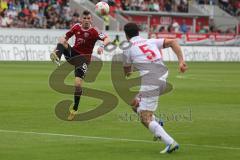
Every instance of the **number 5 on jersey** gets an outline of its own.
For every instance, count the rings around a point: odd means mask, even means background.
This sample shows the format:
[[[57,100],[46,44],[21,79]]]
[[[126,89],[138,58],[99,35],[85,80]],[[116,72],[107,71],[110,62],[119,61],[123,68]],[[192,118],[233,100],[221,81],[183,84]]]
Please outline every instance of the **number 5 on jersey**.
[[[147,55],[147,59],[149,60],[153,60],[154,57],[155,59],[156,55],[153,50],[148,49],[148,45],[146,44],[139,46],[140,50],[146,55]]]

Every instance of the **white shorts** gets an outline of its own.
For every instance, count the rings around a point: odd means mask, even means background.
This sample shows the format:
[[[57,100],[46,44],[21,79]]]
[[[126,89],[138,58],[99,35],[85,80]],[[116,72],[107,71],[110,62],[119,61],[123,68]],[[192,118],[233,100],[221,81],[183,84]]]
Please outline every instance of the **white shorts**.
[[[159,94],[155,94],[154,96],[150,95],[143,96],[142,92],[145,91],[153,90],[157,88],[153,86],[141,86],[141,90],[139,94],[135,97],[138,99],[139,103],[139,108],[138,106],[137,111],[138,113],[143,110],[152,111],[152,112],[156,111],[156,110],[158,106],[158,102],[159,96],[155,96]]]
[[[156,111],[156,110],[158,106],[158,101],[160,94],[164,92],[166,88],[166,80],[168,76],[168,72],[166,72],[166,73],[157,80],[156,79],[156,84],[159,84],[157,85],[149,85],[148,82],[144,85],[144,81],[141,85],[140,91],[138,95],[135,97],[137,98],[139,102],[139,106],[137,109],[137,111],[138,113],[143,110],[152,111],[152,112]],[[146,77],[147,82],[149,78],[149,81],[154,80],[155,77]],[[157,83],[158,82],[160,83]]]

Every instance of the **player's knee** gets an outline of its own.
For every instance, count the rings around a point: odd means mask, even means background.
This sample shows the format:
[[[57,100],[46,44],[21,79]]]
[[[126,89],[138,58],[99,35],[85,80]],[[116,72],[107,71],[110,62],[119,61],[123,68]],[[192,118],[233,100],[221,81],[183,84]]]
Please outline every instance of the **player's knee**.
[[[62,45],[66,48],[68,47],[68,45],[66,39],[64,37],[60,37],[58,41],[58,43]]]
[[[145,126],[147,127],[151,121],[147,118],[145,117],[141,117],[140,120],[141,118],[141,123]]]
[[[152,120],[152,114],[148,112],[142,111],[140,113],[140,119],[142,123],[146,126],[150,125],[149,124]]]
[[[75,82],[75,88],[81,88],[81,83],[79,82]]]
[[[75,87],[81,87],[82,85],[82,79],[80,77],[76,77],[75,80]]]
[[[64,44],[66,41],[67,40],[63,37],[60,37],[58,40],[58,41],[60,44]]]

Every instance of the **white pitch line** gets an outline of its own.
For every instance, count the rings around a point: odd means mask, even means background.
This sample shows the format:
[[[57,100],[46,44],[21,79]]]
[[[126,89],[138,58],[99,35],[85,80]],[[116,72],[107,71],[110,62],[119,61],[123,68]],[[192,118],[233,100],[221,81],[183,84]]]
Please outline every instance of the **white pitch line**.
[[[88,136],[73,135],[69,134],[50,133],[38,132],[31,132],[31,131],[29,132],[25,131],[9,130],[0,130],[0,132],[11,133],[29,134],[37,135],[54,136],[67,137],[71,137],[85,139],[90,139],[107,140],[117,141],[134,142],[138,142],[149,143],[153,143],[153,141],[132,139],[118,138],[104,137]]]
[[[117,138],[105,137],[89,136],[85,136],[75,135],[65,134],[53,133],[35,132],[22,131],[12,130],[1,130],[0,128],[0,132],[5,133],[10,133],[27,134],[37,135],[52,136],[67,137],[71,137],[85,139],[92,139],[103,140],[118,141],[131,142],[148,143],[155,143],[157,142],[146,140],[131,139],[121,138]],[[194,147],[212,148],[218,149],[233,150],[240,150],[240,148],[235,147],[221,146],[208,145],[188,144],[179,144],[182,145]]]

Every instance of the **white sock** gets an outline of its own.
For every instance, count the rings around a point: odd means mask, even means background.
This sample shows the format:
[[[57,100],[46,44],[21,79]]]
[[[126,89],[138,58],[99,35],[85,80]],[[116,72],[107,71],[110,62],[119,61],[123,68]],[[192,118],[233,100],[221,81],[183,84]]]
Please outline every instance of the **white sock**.
[[[174,141],[172,137],[170,137],[162,127],[163,126],[161,126],[155,121],[151,121],[149,124],[149,129],[156,137],[160,137],[166,145],[172,144]]]

